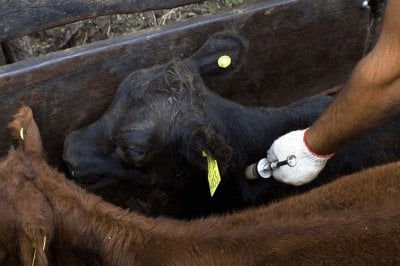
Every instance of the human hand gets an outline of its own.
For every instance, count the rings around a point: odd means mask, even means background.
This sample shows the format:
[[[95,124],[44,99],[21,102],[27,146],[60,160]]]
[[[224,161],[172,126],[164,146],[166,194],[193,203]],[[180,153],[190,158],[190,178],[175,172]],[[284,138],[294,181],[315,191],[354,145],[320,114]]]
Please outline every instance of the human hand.
[[[310,182],[317,177],[317,176],[325,166],[328,159],[334,155],[317,155],[308,148],[305,140],[305,136],[307,129],[290,132],[276,139],[268,151],[267,158],[270,162],[277,161],[282,161],[286,160],[288,156],[294,155],[296,158],[296,165],[292,167],[284,165],[272,171],[272,176],[278,181],[289,184],[299,186]]]

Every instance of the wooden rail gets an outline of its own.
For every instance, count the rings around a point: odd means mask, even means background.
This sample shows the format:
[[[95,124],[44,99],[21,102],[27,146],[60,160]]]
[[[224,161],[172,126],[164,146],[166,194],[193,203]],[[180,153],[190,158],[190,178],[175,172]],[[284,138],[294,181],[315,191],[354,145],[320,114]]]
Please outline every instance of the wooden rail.
[[[201,2],[201,0],[147,0],[143,1],[123,0],[109,0],[105,1],[97,0],[70,0],[66,1],[62,0],[0,0],[0,43],[20,36],[76,21],[99,16],[123,13],[130,13],[171,8],[193,3]]]

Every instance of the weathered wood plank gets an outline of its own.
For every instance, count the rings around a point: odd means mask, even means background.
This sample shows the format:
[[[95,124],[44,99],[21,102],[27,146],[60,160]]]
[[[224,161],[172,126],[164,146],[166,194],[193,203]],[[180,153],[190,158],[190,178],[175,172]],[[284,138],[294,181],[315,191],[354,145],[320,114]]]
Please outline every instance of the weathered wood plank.
[[[171,8],[188,4],[200,2],[200,0],[138,0],[114,0],[110,1],[94,0],[70,0],[66,1],[54,0],[0,0],[0,42],[11,39],[34,32],[84,19],[105,15],[124,13],[130,13],[161,9]]]
[[[275,1],[262,1],[244,9],[197,19],[142,35],[132,35],[104,41],[0,67],[0,152],[4,154],[10,143],[5,126],[17,108],[23,103],[31,105],[37,121],[41,129],[47,153],[52,163],[60,163],[63,138],[72,130],[97,119],[108,106],[119,83],[129,72],[166,62],[175,57],[185,57],[191,54],[201,46],[211,34],[222,31],[234,32],[249,40],[249,48],[242,64],[236,72],[223,76],[205,77],[209,87],[222,95],[245,104],[282,105],[316,93],[343,82],[348,76],[353,67],[363,54],[364,44],[367,32],[369,11],[359,9],[359,0],[323,1],[312,0]]]

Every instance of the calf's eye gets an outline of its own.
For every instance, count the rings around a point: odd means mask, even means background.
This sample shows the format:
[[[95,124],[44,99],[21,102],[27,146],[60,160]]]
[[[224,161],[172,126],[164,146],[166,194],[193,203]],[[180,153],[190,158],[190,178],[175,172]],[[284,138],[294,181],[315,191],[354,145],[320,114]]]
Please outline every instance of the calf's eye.
[[[147,147],[133,146],[132,146],[128,148],[120,147],[117,151],[117,152],[122,159],[128,164],[132,164],[136,166],[138,166],[142,165],[143,161],[146,157],[148,149]]]

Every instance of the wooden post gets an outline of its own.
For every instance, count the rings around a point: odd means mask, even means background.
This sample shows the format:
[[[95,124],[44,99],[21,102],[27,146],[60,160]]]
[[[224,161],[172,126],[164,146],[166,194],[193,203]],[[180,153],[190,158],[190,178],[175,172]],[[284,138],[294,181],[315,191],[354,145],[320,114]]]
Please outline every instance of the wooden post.
[[[13,63],[15,62],[24,60],[29,58],[33,56],[33,53],[31,45],[31,40],[29,36],[23,36],[18,38],[4,42],[2,44],[3,52],[7,63]]]
[[[2,44],[0,42],[0,65],[5,65],[6,63],[6,58],[4,53]]]

